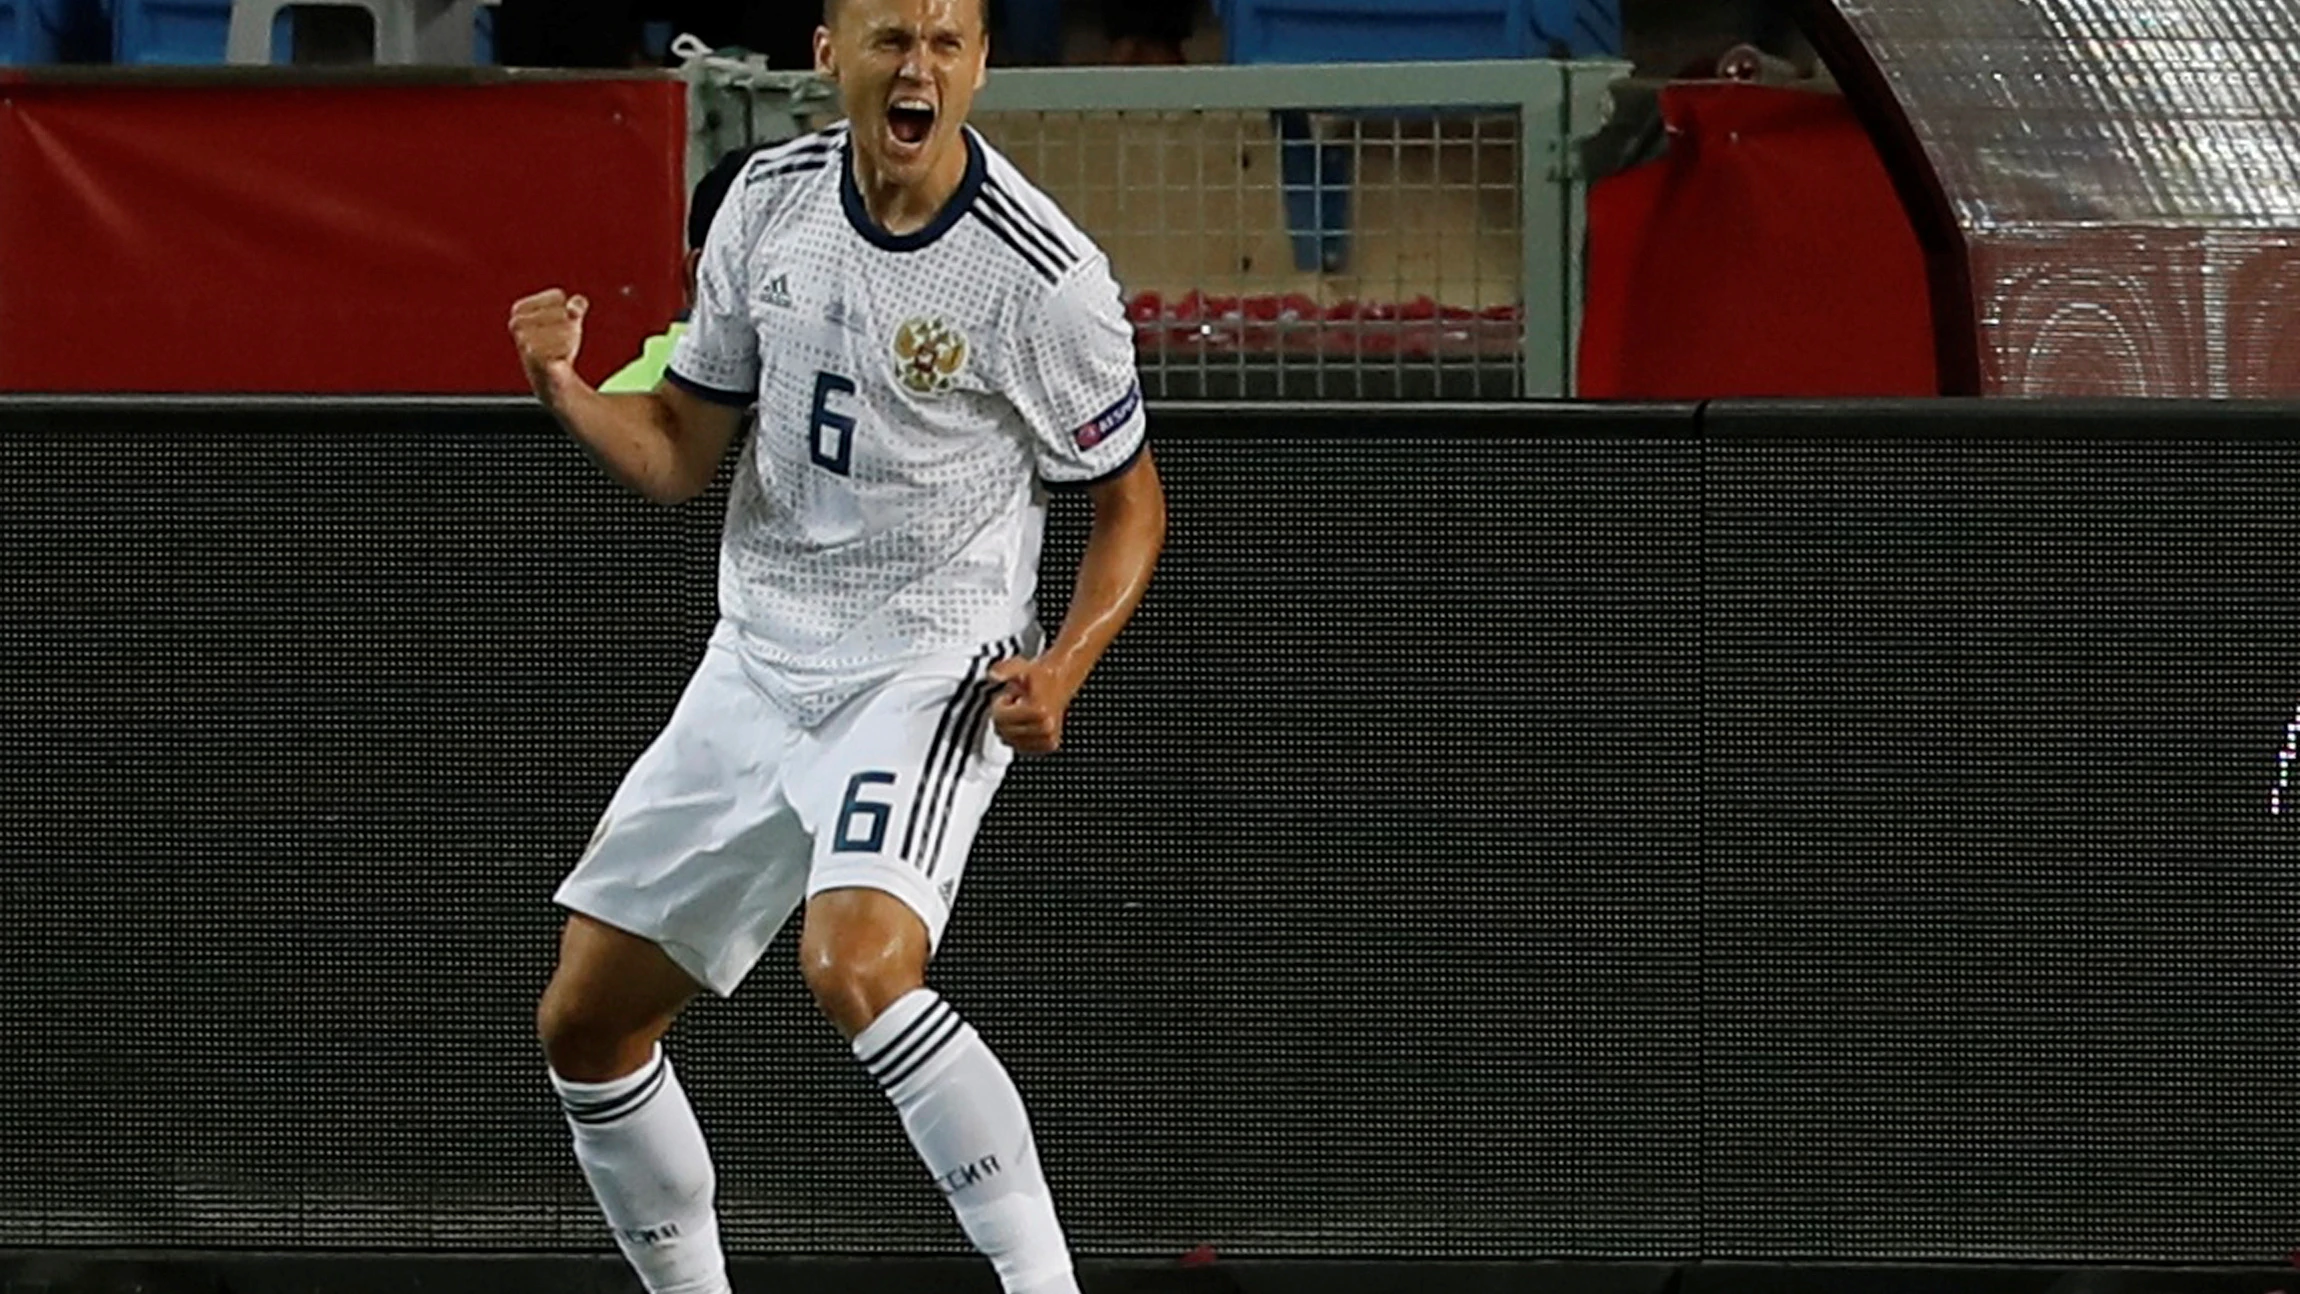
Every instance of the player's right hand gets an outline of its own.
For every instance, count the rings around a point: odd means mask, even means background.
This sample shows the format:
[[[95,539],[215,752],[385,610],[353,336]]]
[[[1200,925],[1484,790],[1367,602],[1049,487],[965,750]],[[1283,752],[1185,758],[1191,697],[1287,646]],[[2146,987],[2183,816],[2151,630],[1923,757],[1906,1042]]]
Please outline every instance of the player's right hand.
[[[531,383],[540,388],[548,375],[558,364],[572,365],[580,349],[583,321],[589,302],[581,295],[571,297],[560,289],[551,289],[519,299],[512,308],[509,328]]]

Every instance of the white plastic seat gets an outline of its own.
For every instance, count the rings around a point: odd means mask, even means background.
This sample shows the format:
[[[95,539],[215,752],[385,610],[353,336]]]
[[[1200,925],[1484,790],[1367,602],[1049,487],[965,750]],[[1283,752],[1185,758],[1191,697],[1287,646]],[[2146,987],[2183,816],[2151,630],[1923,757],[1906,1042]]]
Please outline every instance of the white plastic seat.
[[[478,6],[495,0],[233,0],[226,56],[231,64],[270,64],[273,60],[272,38],[276,19],[282,10],[301,5],[347,5],[366,9],[374,20],[376,65],[471,65],[474,60],[474,37]]]

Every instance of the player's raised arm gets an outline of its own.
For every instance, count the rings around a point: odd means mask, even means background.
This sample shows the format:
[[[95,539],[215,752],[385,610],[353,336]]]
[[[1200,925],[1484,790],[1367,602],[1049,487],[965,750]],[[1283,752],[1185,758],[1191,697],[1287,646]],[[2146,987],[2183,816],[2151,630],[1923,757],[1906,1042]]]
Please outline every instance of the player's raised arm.
[[[1163,545],[1167,523],[1164,491],[1147,444],[1122,471],[1090,486],[1095,520],[1078,572],[1073,595],[1059,633],[1045,655],[1084,678],[1141,603]]]
[[[1036,660],[1009,659],[991,669],[991,678],[1002,685],[991,715],[999,737],[1018,751],[1040,755],[1059,749],[1067,706],[1144,598],[1165,538],[1166,508],[1162,485],[1146,445],[1116,474],[1090,486],[1095,518],[1062,627],[1052,644]]]
[[[533,391],[564,427],[599,456],[613,472],[649,498],[668,505],[694,497],[706,487],[742,417],[742,407],[701,398],[667,381],[652,392],[608,395],[593,389],[574,369],[587,302],[554,288],[522,299],[514,305],[509,326]]]
[[[1067,277],[1047,300],[1022,346],[1011,394],[1033,430],[1036,470],[1050,486],[1088,489],[1094,502],[1094,524],[1062,626],[1047,650],[1033,661],[1004,663],[991,674],[1002,686],[991,716],[1002,739],[1019,752],[1044,753],[1058,748],[1066,707],[1137,608],[1149,583],[1167,532],[1164,491],[1148,448],[1142,394],[1134,360],[1132,329],[1105,263],[1099,256]]]
[[[730,182],[711,217],[695,267],[690,324],[677,341],[662,380],[652,392],[608,395],[595,390],[574,371],[587,302],[554,288],[525,298],[514,304],[510,326],[532,389],[563,426],[600,456],[617,475],[656,501],[675,504],[705,489],[749,408],[758,398],[759,363],[756,330],[746,307],[748,230],[754,223],[746,170]]]

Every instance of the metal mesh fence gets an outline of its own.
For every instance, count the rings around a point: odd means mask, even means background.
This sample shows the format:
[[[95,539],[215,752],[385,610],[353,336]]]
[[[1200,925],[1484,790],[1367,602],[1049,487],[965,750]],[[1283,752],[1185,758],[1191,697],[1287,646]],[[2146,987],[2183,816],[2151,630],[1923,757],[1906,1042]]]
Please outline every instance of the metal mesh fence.
[[[988,82],[971,121],[1108,253],[1133,320],[1146,391],[1155,399],[1491,399],[1569,395],[1580,297],[1584,193],[1577,158],[1611,109],[1608,87],[1627,67],[1606,61],[999,71]],[[705,166],[727,146],[782,138],[837,121],[841,110],[822,83],[796,73],[759,73],[721,82],[699,67],[691,168]]]
[[[1165,397],[1224,395],[1365,398],[1405,393],[1500,397],[1519,394],[1524,235],[1519,208],[1519,129],[1514,115],[1472,111],[1419,116],[1211,111],[1111,113],[1006,112],[982,114],[977,126],[1098,239],[1128,295],[1148,392]]]

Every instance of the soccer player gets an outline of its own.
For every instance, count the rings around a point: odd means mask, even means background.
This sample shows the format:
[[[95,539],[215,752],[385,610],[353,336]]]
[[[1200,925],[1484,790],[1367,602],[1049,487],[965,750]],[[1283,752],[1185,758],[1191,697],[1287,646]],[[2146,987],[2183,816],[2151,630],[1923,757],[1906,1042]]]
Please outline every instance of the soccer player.
[[[1015,755],[1056,750],[1070,701],[1140,602],[1165,536],[1164,496],[1148,450],[1130,328],[1103,252],[965,122],[987,64],[983,0],[833,0],[815,40],[818,68],[838,84],[845,122],[754,156],[723,201],[705,242],[693,316],[654,392],[602,396],[574,372],[585,302],[554,289],[518,301],[509,325],[535,393],[616,474],[657,500],[685,500],[705,487],[749,405],[758,417],[736,466],[722,542],[719,625],[666,726],[629,770],[555,898],[569,910],[555,971],[538,1004],[538,1032],[581,1167],[623,1252],[652,1294],[724,1294],[728,1287],[713,1205],[714,1169],[695,1116],[658,1041],[696,991],[730,994],[801,904],[800,969],[816,1000],[892,1103],[928,1173],[1010,1294],[1076,1294],[1072,1262],[1017,1088],[985,1040],[924,981],[979,823]],[[1066,618],[1048,644],[1032,603],[1048,488],[1089,490],[1094,524]]]

